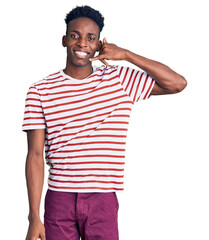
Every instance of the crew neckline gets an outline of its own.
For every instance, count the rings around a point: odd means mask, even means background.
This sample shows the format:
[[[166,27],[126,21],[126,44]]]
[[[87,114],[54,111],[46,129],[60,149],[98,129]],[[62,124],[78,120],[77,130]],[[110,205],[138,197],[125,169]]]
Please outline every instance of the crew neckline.
[[[89,80],[90,78],[91,80],[90,76],[95,73],[98,69],[98,67],[94,66],[92,66],[92,68],[93,72],[85,78],[81,79],[78,79],[74,78],[69,75],[65,74],[63,69],[60,70],[60,74],[64,77],[72,81],[77,82],[81,82],[82,83]]]

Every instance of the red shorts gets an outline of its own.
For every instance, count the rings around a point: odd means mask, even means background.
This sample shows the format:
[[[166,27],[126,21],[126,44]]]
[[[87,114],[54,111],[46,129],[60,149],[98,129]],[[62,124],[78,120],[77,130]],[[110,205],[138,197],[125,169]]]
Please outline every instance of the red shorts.
[[[61,192],[57,191],[47,190],[45,201],[45,207],[44,222],[46,233],[46,240],[80,240],[80,236],[82,240],[119,240],[118,227],[118,219],[117,215],[119,206],[116,194],[115,192],[101,193],[83,193]]]

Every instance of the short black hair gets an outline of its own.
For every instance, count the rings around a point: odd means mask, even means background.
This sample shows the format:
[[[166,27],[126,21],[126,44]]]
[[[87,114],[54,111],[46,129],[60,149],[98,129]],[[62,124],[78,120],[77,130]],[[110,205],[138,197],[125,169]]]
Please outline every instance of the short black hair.
[[[99,32],[101,32],[104,26],[104,18],[99,11],[96,10],[90,7],[91,6],[78,6],[70,11],[66,16],[65,20],[66,26],[66,36],[68,32],[68,30],[69,22],[75,19],[80,17],[84,17],[88,18],[92,20],[97,24],[99,28]]]

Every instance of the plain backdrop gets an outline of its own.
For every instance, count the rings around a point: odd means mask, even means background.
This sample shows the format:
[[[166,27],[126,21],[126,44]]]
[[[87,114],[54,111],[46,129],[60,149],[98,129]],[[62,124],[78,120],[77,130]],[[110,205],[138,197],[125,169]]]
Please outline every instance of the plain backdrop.
[[[0,10],[1,34],[0,43],[1,73],[0,87],[1,119],[1,131],[0,144],[1,148],[0,175],[1,197],[0,196],[1,239],[25,239],[28,225],[28,203],[25,176],[25,160],[27,152],[26,134],[21,131],[26,93],[31,83],[35,82],[52,73],[65,67],[66,55],[66,49],[62,47],[61,42],[62,37],[65,33],[65,26],[64,19],[66,14],[77,5],[89,5],[99,10],[105,17],[105,25],[101,38],[106,37],[108,41],[130,50],[141,55],[164,63],[185,77],[188,82],[187,88],[179,94],[163,96],[152,96],[149,100],[140,102],[134,105],[131,115],[126,148],[125,181],[125,192],[117,194],[119,199],[119,222],[120,240],[132,239],[137,240],[209,240],[209,167],[208,140],[209,131],[208,96],[209,83],[208,74],[208,44],[209,40],[208,31],[209,18],[207,1],[180,0],[170,1],[164,0],[122,1],[40,0],[33,1],[19,0],[8,0],[1,3]],[[47,165],[40,212],[42,220],[44,209],[44,197],[47,187],[48,166]],[[135,66],[122,61],[113,64]],[[99,61],[94,65],[101,65]]]

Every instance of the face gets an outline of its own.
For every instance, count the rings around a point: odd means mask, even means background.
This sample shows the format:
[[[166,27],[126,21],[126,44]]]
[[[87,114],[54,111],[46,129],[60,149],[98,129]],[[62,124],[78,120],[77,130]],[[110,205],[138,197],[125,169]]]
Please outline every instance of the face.
[[[72,65],[70,66],[83,67],[89,65],[91,65],[91,63],[88,59],[94,56],[96,51],[100,51],[99,50],[101,46],[101,41],[99,41],[99,28],[96,23],[92,20],[88,18],[81,17],[76,19],[75,19],[70,22],[68,28],[68,35],[63,37],[63,46],[68,48],[67,49],[67,64]]]

